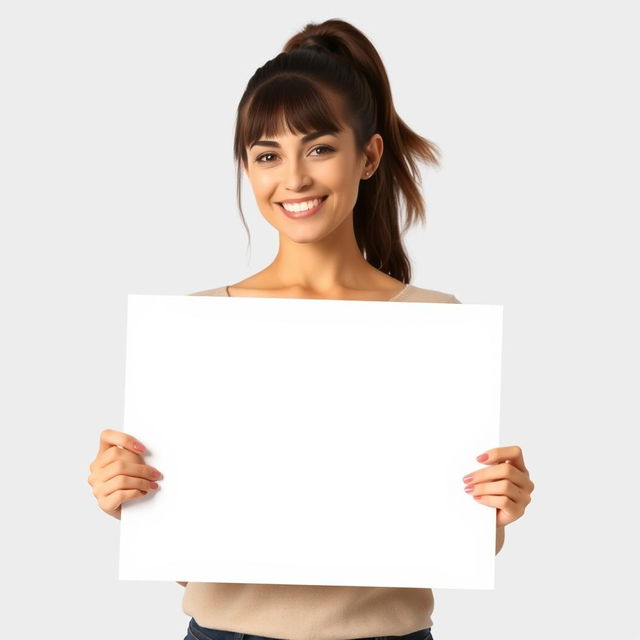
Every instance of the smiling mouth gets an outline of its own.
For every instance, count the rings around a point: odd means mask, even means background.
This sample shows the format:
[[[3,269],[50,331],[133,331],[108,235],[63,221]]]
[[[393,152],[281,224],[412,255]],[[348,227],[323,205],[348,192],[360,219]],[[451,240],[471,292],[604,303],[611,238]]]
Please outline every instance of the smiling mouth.
[[[320,202],[322,202],[328,198],[328,195],[326,195],[319,198],[311,198],[308,200],[303,202],[305,202],[312,201],[316,199],[320,200]],[[281,205],[285,204],[283,203],[285,202],[276,202],[276,204]],[[297,203],[291,203],[291,202],[287,204],[300,204],[299,202]]]
[[[281,202],[276,204],[284,214],[286,216],[291,219],[299,219],[308,218],[315,215],[319,211],[321,210],[328,196],[329,195],[318,198],[313,198],[308,201],[317,201],[319,204],[307,209],[302,209],[298,211],[286,209]]]

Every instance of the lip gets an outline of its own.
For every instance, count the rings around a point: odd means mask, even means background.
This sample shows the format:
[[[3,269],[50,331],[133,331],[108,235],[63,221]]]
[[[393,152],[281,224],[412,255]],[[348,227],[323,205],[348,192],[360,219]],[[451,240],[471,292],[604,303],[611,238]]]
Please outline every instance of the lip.
[[[281,203],[276,203],[277,205],[286,216],[293,219],[304,218],[308,217],[314,214],[319,211],[329,196],[324,196],[319,204],[315,207],[306,211],[296,212],[287,211],[282,205]],[[306,198],[298,201],[305,201],[315,198],[310,198]]]
[[[293,204],[321,198],[326,198],[326,195],[312,195],[308,196],[299,198],[287,199],[285,201],[281,201],[276,204],[284,203]]]

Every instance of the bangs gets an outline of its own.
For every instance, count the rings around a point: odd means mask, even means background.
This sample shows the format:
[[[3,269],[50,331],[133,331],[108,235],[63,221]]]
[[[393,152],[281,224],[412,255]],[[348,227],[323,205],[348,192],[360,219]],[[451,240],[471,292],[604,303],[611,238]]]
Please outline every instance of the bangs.
[[[308,79],[298,75],[287,74],[276,77],[258,89],[253,98],[246,106],[243,112],[240,135],[242,146],[242,154],[245,158],[246,149],[262,137],[276,137],[290,133],[296,135],[322,130],[328,133],[337,133],[345,128],[340,119],[341,104],[339,98]]]

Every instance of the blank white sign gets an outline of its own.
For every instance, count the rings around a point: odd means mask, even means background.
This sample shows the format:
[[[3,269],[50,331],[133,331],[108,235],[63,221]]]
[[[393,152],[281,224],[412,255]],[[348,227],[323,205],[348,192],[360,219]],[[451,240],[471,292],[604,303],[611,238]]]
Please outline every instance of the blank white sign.
[[[119,579],[239,583],[479,589],[494,589],[495,508],[480,504],[463,491],[463,475],[487,467],[474,459],[485,450],[499,446],[499,421],[503,306],[496,305],[200,296],[128,295],[124,430],[149,447],[144,460],[164,473],[158,490],[122,505]]]

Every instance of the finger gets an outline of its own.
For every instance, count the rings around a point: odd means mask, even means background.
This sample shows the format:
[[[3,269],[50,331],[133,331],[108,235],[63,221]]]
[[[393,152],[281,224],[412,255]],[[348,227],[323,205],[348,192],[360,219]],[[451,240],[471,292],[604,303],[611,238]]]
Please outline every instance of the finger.
[[[105,464],[115,459],[117,451],[127,452],[126,459],[142,461],[141,452],[137,452],[137,445],[143,446],[134,437],[119,431],[106,429],[101,432],[100,439],[99,450],[94,461],[90,464],[89,468],[92,474],[99,468],[105,466]]]
[[[158,480],[162,474],[154,467],[143,462],[132,462],[118,458],[101,469],[99,472],[102,481],[105,482],[119,475],[136,478],[146,479],[152,481]]]
[[[104,483],[116,476],[120,475],[140,478],[154,481],[162,478],[162,474],[154,467],[145,463],[138,455],[125,450],[122,450],[114,446],[109,449],[103,456],[101,460],[90,475],[88,481],[92,486]]]
[[[517,445],[501,447],[488,450],[479,456],[476,459],[486,465],[490,465],[498,463],[502,463],[508,461],[512,465],[523,472],[527,472],[526,467],[524,462],[522,449]],[[487,455],[486,459],[480,459]]]
[[[98,454],[94,461],[90,464],[90,481],[101,473],[102,469],[111,463],[117,460],[139,463],[143,463],[144,461],[140,454],[133,453],[133,452],[126,449],[123,449],[115,445],[112,445],[103,452]]]
[[[96,485],[117,474],[109,473],[105,473],[105,469],[118,462],[122,465],[125,463],[139,465],[144,465],[144,460],[140,455],[114,445],[109,447],[106,451],[99,455],[90,465],[90,473],[86,481],[92,486]],[[123,471],[123,475],[129,475],[147,477],[153,468],[147,464],[147,473],[142,473],[138,472],[137,467],[127,467],[121,466],[120,469],[124,470],[125,468],[129,471]]]
[[[469,475],[471,479],[465,480],[465,485],[476,484],[504,479],[508,480],[522,490],[526,490],[531,491],[533,488],[533,484],[530,480],[528,475],[517,469],[512,464],[498,464],[487,468],[477,470]]]
[[[109,429],[105,429],[101,432],[100,436],[99,455],[105,451],[111,446],[118,446],[138,454],[146,452],[146,447],[135,438],[128,434],[120,431]]]
[[[508,480],[500,480],[495,482],[485,482],[473,486],[473,490],[468,493],[473,496],[485,496],[489,495],[498,496],[506,496],[514,502],[523,504],[528,502],[528,493]]]
[[[138,490],[146,493],[157,490],[159,487],[158,483],[149,479],[133,476],[118,474],[103,482],[97,483],[93,493],[96,498],[101,499],[123,490]]]
[[[123,503],[129,500],[142,497],[146,495],[146,492],[139,490],[123,490],[114,492],[107,496],[102,497],[98,499],[98,506],[104,511],[108,513],[115,513]]]
[[[510,520],[515,520],[521,517],[524,512],[524,506],[515,502],[506,496],[486,495],[481,495],[477,496],[474,496],[475,501],[481,504],[499,509],[509,516]]]

